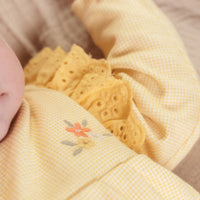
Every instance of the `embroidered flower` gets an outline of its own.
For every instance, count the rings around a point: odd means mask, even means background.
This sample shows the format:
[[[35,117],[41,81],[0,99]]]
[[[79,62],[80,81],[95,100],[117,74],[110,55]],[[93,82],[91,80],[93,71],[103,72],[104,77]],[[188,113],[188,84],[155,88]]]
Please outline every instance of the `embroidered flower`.
[[[78,145],[79,147],[88,149],[96,144],[89,138],[79,138],[78,141]]]
[[[74,127],[71,128],[69,127],[66,128],[67,131],[70,132],[74,133],[75,136],[79,137],[83,136],[81,137],[88,137],[87,133],[86,135],[85,132],[89,132],[92,130],[88,128],[82,128],[80,123],[76,123],[74,126]]]
[[[73,156],[75,156],[79,154],[84,150],[82,149],[89,149],[89,148],[94,146],[95,144],[96,143],[92,140],[95,139],[101,139],[107,136],[113,136],[110,134],[101,134],[93,132],[90,131],[93,131],[89,128],[86,128],[87,124],[88,124],[87,120],[83,120],[81,124],[79,123],[75,123],[74,125],[70,122],[66,120],[63,121],[69,126],[65,129],[69,132],[74,133],[74,134],[77,138],[77,142],[73,142],[69,140],[65,140],[61,141],[61,145],[62,144],[69,146],[73,148]],[[87,134],[85,133],[86,131],[87,133]]]
[[[102,134],[94,132],[90,132],[92,133],[87,133],[88,136],[93,139],[102,139],[103,138]]]

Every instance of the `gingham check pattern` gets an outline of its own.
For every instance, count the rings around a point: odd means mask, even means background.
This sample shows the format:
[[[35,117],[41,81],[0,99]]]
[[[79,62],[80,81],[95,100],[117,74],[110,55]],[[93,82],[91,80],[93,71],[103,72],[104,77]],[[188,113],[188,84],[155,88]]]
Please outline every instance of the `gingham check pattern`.
[[[135,200],[154,199],[181,199],[200,199],[199,195],[195,190],[169,171],[143,155],[138,155],[123,144],[115,136],[106,137],[95,140],[95,145],[88,149],[84,149],[80,155],[73,156],[73,152],[77,147],[70,147],[61,143],[61,141],[66,140],[77,142],[73,134],[66,131],[66,125],[62,120],[68,120],[73,124],[87,119],[89,129],[90,128],[93,132],[104,135],[109,133],[95,118],[75,102],[63,94],[56,91],[27,86],[24,100],[17,116],[11,127],[9,134],[0,146],[0,200],[56,200],[77,199],[86,200],[90,199],[94,200],[137,199]]]
[[[133,109],[146,128],[148,137],[144,146],[143,151],[156,162],[169,169],[173,169],[185,156],[199,137],[200,133],[200,86],[198,81],[198,77],[185,51],[184,46],[173,26],[170,22],[151,0],[126,0],[126,2],[122,0],[112,1],[97,0],[93,1],[85,0],[78,0],[73,4],[73,9],[82,21],[91,35],[96,45],[104,52],[105,56],[110,63],[116,77],[128,80],[132,88],[134,105]]]
[[[133,88],[134,104],[133,109],[148,131],[148,136],[144,150],[155,162],[143,155],[137,155],[113,137],[99,141],[94,148],[84,152],[80,157],[74,158],[71,153],[70,149],[59,143],[66,138],[73,139],[71,135],[66,133],[63,119],[68,119],[73,122],[86,119],[90,122],[92,129],[100,133],[106,132],[102,125],[92,116],[70,99],[59,93],[44,89],[27,88],[24,101],[9,135],[4,142],[0,144],[0,200],[27,199],[35,200],[76,199],[194,199],[200,199],[198,193],[166,169],[160,166],[157,162],[171,170],[186,154],[199,136],[199,109],[200,101],[197,77],[185,53],[184,48],[178,36],[169,22],[151,1],[115,0],[77,0],[72,8],[82,20],[91,34],[96,44],[100,47],[111,64],[116,76],[127,79]]]

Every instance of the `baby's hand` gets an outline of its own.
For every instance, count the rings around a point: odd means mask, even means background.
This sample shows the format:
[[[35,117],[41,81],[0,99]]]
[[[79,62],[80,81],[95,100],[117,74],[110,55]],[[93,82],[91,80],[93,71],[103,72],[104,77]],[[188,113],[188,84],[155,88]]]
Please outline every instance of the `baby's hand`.
[[[20,63],[17,58],[13,52],[4,41],[0,37],[0,141],[5,137],[9,129],[11,121],[12,121],[14,116],[15,116],[22,102],[23,95],[24,91],[24,75],[23,70]]]

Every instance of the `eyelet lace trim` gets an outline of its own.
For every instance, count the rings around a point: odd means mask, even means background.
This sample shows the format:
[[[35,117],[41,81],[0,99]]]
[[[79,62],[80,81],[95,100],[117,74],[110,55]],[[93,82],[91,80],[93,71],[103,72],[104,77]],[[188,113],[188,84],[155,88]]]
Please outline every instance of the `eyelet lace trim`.
[[[100,60],[93,59],[84,52],[83,49],[75,45],[74,45],[69,53],[65,53],[60,47],[56,48],[54,51],[48,48],[44,49],[29,62],[25,68],[25,76],[26,84],[34,84],[39,86],[57,90],[64,93],[76,101],[93,115],[108,129],[123,142],[132,149],[136,150],[142,146],[145,140],[146,134],[145,130],[140,121],[137,120],[132,110],[132,98],[131,89],[128,83],[123,80],[114,78],[111,73],[111,68],[104,58]]]

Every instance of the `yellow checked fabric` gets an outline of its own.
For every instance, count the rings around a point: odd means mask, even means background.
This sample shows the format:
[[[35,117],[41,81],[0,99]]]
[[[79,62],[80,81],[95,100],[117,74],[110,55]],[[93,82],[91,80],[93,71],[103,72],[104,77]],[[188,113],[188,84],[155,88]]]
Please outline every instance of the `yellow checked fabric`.
[[[74,101],[63,94],[53,90],[31,86],[26,86],[25,97],[21,107],[10,128],[9,133],[0,145],[0,200],[65,200],[69,199],[78,200],[112,200],[117,199],[122,200],[133,199],[137,200],[174,199],[200,199],[199,194],[191,187],[169,171],[155,163],[147,157],[143,155],[138,155],[120,141],[101,125],[97,119]]]
[[[73,5],[73,10],[79,17],[88,30],[97,46],[103,51],[110,65],[115,77],[128,81],[132,89],[133,104],[132,108],[135,116],[140,120],[146,130],[147,134],[142,150],[156,162],[169,169],[173,169],[185,156],[199,137],[200,133],[200,87],[197,75],[186,53],[182,42],[174,28],[169,21],[151,0],[77,0]]]
[[[54,51],[48,48],[46,48],[35,57],[31,59],[29,63],[25,68],[25,76],[26,84],[33,84],[41,87],[45,87],[59,91],[60,91],[72,98],[92,114],[107,128],[123,142],[135,151],[139,151],[144,142],[146,134],[143,127],[133,114],[132,107],[132,93],[130,87],[126,81],[116,79],[112,76],[110,67],[104,59],[100,60],[91,59],[79,46],[74,45],[69,53],[67,54],[59,47]]]
[[[109,200],[118,199],[122,200],[133,199],[139,200],[172,199],[200,199],[199,194],[191,187],[164,167],[153,161],[145,155],[137,154],[121,142],[112,134],[90,113],[71,98],[60,92],[50,89],[31,86],[26,86],[25,96],[19,111],[13,121],[6,137],[0,144],[0,200],[65,200],[69,199],[78,200]],[[120,78],[124,84],[128,81],[131,88],[133,100],[132,105],[132,112],[142,123],[146,129],[147,133],[143,149],[154,160],[171,169],[182,159],[199,136],[199,111],[200,99],[199,86],[194,72],[178,37],[168,21],[150,0],[118,0],[114,1],[108,0],[77,0],[73,5],[73,9],[83,21],[97,44],[104,52],[110,64],[112,71],[116,78]],[[35,77],[42,64],[46,66],[41,74],[45,74],[45,70],[51,71],[52,77],[37,78],[42,86],[46,83],[53,84],[53,74],[61,69],[59,65],[51,66],[51,62],[55,63],[55,57],[59,62],[67,55],[59,48],[54,52],[48,48],[41,52],[42,56],[34,60],[36,66],[31,77]],[[44,55],[51,55],[47,62]],[[72,81],[71,86],[76,83]]]

